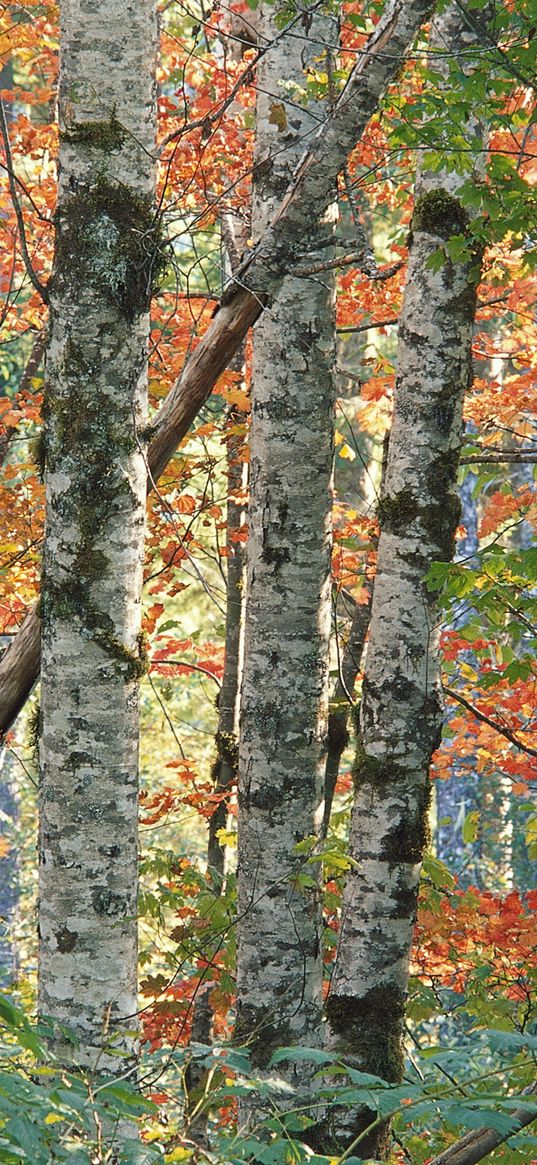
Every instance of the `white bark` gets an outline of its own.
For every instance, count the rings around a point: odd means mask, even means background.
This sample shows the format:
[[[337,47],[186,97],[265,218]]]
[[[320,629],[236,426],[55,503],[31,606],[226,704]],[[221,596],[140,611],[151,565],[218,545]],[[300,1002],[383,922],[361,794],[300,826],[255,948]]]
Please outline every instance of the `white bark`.
[[[154,193],[156,12],[153,0],[118,5],[109,0],[64,0],[61,7],[60,164],[55,264],[50,289],[51,318],[45,411],[47,509],[42,614],[42,678],[39,1002],[40,1012],[73,1030],[80,1043],[74,1051],[58,1030],[56,1053],[102,1071],[125,1072],[125,1059],[105,1052],[106,1045],[131,1057],[135,1046],[129,1032],[136,1029],[138,680],[143,667],[140,633],[140,599],[146,483],[145,463],[138,433],[146,421],[146,370],[151,280],[158,261],[158,234],[154,213]]]
[[[238,895],[238,1038],[249,1043],[255,1068],[263,1070],[275,1046],[319,1043],[321,1011],[321,918],[316,866],[308,865],[294,847],[305,838],[317,835],[321,824],[328,703],[328,658],[330,621],[331,492],[333,449],[334,282],[331,275],[322,279],[286,277],[277,298],[254,329],[247,604],[245,626],[245,654],[240,723]],[[336,42],[338,25],[329,17],[313,17],[307,41],[292,34],[276,42],[258,69],[256,157],[254,176],[253,233],[261,236],[272,217],[323,106],[311,103],[304,108],[288,100],[289,81],[307,81],[303,73],[326,55],[319,41]],[[313,223],[302,243],[315,260],[317,246],[333,237],[334,211],[323,225]],[[260,43],[275,35],[274,10],[264,6],[260,11]],[[282,1071],[300,1089],[310,1076],[303,1064]],[[259,1106],[248,1103],[242,1107],[245,1120]],[[300,882],[305,873],[311,885]]]
[[[399,326],[398,369],[385,483],[379,513],[381,529],[361,710],[361,733],[355,767],[355,798],[348,851],[358,864],[349,872],[344,894],[338,951],[327,1007],[331,1047],[351,1055],[357,1066],[390,1081],[399,1079],[402,1069],[402,1029],[421,862],[428,835],[429,769],[431,754],[440,741],[443,714],[434,598],[423,581],[432,561],[451,559],[460,506],[455,486],[462,426],[462,401],[471,379],[471,344],[480,256],[458,263],[448,259],[438,272],[428,267],[429,259],[453,234],[466,234],[472,251],[468,218],[456,195],[467,176],[427,173],[425,166],[417,184],[407,279]],[[434,44],[456,55],[479,41],[479,31],[466,28],[458,8],[452,6],[434,22]],[[337,1131],[341,1140],[352,1139],[372,1114],[343,1113]],[[387,1129],[382,1129],[360,1146],[360,1153],[382,1155],[387,1149]]]

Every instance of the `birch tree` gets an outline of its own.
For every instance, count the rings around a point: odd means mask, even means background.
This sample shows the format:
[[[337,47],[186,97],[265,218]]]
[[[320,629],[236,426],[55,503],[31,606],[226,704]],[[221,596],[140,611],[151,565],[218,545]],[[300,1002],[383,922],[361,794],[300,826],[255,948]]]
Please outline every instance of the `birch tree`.
[[[41,614],[42,640],[40,768],[41,772],[39,1012],[72,1029],[79,1043],[74,1050],[58,1026],[55,1047],[59,1055],[104,1070],[125,1072],[124,1054],[132,1058],[137,1006],[137,848],[138,680],[145,667],[139,626],[146,478],[143,436],[146,419],[146,369],[151,288],[160,262],[158,220],[154,206],[156,9],[153,0],[118,7],[101,0],[89,7],[78,0],[63,0],[61,7],[61,51],[59,101],[60,145],[55,261],[49,291],[50,315],[45,412],[47,513]]]
[[[245,657],[240,718],[238,856],[238,1038],[250,1045],[253,1066],[263,1069],[277,1046],[319,1041],[322,973],[320,895],[313,865],[304,878],[304,857],[296,845],[318,834],[322,817],[330,622],[331,492],[333,449],[334,279],[330,273],[304,280],[290,274],[255,329],[253,350],[247,603],[245,625]],[[338,28],[331,18],[308,14],[303,21],[308,39],[292,34],[276,39],[258,67],[252,229],[255,238],[267,228],[322,113],[322,104],[301,102],[300,88],[307,90],[307,71],[329,56]],[[310,262],[329,257],[335,214],[331,206],[320,226],[314,219],[300,243]],[[271,6],[260,9],[259,33],[262,45],[273,40],[279,15]],[[304,1064],[290,1067],[287,1074],[300,1089],[304,1084]],[[243,1105],[245,1116],[259,1106],[248,1101]]]
[[[443,712],[435,601],[424,580],[431,562],[451,559],[460,509],[456,481],[462,426],[462,402],[472,376],[471,347],[480,257],[473,241],[469,217],[459,195],[467,177],[454,169],[428,170],[426,159],[417,179],[406,288],[400,317],[396,388],[384,486],[379,515],[381,528],[354,774],[355,792],[349,849],[356,862],[347,876],[336,962],[327,1004],[330,1046],[351,1055],[356,1066],[392,1082],[402,1075],[402,1036],[410,954],[422,857],[428,840],[429,770],[431,756],[441,739]],[[475,50],[482,42],[482,25],[465,19],[457,6],[451,6],[435,21],[430,49],[439,56],[444,86],[450,86],[449,59],[461,58],[467,70],[475,66]],[[337,1136],[346,1143],[371,1122],[371,1112],[349,1112],[336,1121]],[[381,1125],[360,1143],[360,1152],[381,1156],[389,1150],[389,1130]],[[445,245],[454,234],[466,240],[462,260],[451,259]],[[445,257],[440,268],[434,258],[440,249]]]

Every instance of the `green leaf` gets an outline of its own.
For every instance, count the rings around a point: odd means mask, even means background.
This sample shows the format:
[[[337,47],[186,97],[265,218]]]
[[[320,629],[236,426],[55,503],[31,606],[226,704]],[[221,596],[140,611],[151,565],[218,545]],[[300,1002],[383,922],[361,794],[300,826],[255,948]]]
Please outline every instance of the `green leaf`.
[[[447,260],[447,256],[444,247],[439,247],[434,253],[430,255],[426,261],[426,267],[434,273],[438,273],[445,265]]]
[[[471,810],[466,816],[462,826],[462,838],[465,844],[473,844],[477,839],[479,834],[480,820],[480,813],[476,810]]]
[[[294,1062],[305,1061],[321,1064],[333,1063],[336,1057],[333,1055],[318,1049],[303,1047],[283,1047],[277,1049],[270,1058],[269,1067],[274,1066],[284,1061]]]
[[[22,1012],[17,1008],[4,996],[0,996],[0,1017],[11,1029],[20,1027],[25,1022],[25,1018]]]
[[[35,1122],[24,1116],[19,1116],[8,1121],[5,1127],[5,1133],[15,1146],[21,1148],[29,1161],[36,1165],[48,1165],[49,1159],[49,1152],[39,1134],[38,1127]]]
[[[486,1107],[486,1105],[473,1107],[461,1104],[452,1103],[442,1106],[446,1120],[457,1126],[461,1125],[468,1129],[477,1129],[488,1127],[505,1136],[513,1129],[518,1127],[510,1114]]]
[[[486,1040],[487,1045],[494,1051],[498,1051],[504,1054],[508,1052],[518,1053],[522,1050],[526,1050],[537,1051],[537,1035],[533,1035],[528,1032],[524,1032],[508,1031],[496,1028],[488,1028],[482,1030],[480,1033]]]
[[[430,879],[436,889],[452,889],[455,884],[455,879],[443,862],[436,858],[430,854],[426,854],[423,861],[423,874]]]

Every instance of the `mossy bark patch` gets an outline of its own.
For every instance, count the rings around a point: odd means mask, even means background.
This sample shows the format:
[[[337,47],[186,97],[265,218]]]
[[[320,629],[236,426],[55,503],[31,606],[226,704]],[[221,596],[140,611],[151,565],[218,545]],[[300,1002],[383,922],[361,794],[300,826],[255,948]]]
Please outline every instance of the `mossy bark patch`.
[[[326,1015],[332,1030],[339,1037],[338,1046],[342,1053],[353,1057],[362,1070],[369,1072],[390,1083],[397,1083],[402,1078],[403,1064],[401,1037],[405,1011],[405,997],[390,984],[371,989],[363,996],[329,994],[326,1004]]]
[[[235,733],[221,732],[217,732],[215,739],[217,750],[217,757],[215,763],[218,766],[223,760],[236,775],[239,762],[239,748],[237,735]]]
[[[387,790],[399,780],[405,781],[407,777],[406,769],[399,764],[394,758],[379,758],[366,752],[361,739],[357,734],[354,760],[352,772],[354,784],[361,787],[368,784],[374,787]]]
[[[64,295],[71,282],[75,291],[82,277],[93,286],[130,321],[148,310],[152,295],[167,266],[168,255],[162,232],[162,224],[151,197],[140,194],[122,183],[113,182],[103,176],[97,176],[92,185],[82,184],[76,192],[64,199],[56,215],[57,239],[51,290]]]
[[[362,996],[335,994],[330,993],[326,1002],[326,1016],[340,1053],[353,1067],[377,1076],[388,1083],[399,1083],[403,1074],[402,1035],[405,1011],[405,998],[392,983],[371,989]],[[349,1146],[358,1134],[363,1134],[377,1116],[376,1110],[365,1106],[353,1106],[351,1111],[342,1108],[339,1116],[337,1109],[329,1118],[317,1138],[324,1152],[344,1149]],[[390,1140],[389,1121],[385,1121],[360,1142],[360,1153],[383,1160],[388,1151]]]
[[[109,119],[101,120],[89,120],[73,123],[61,132],[61,140],[68,143],[86,146],[94,150],[102,151],[107,154],[119,149],[123,146],[128,136],[126,129],[118,120],[113,112]]]
[[[446,240],[457,234],[466,233],[469,222],[468,214],[457,197],[455,197],[442,188],[436,188],[419,196],[415,203],[411,226],[412,232],[423,231]]]
[[[426,848],[430,841],[430,827],[428,813],[430,805],[430,782],[428,781],[408,798],[407,812],[402,812],[393,828],[386,833],[382,840],[380,858],[396,865],[407,864],[413,865],[421,863]],[[413,899],[410,910],[411,914],[415,907],[415,892],[413,892]],[[397,905],[401,907],[401,894]]]
[[[378,518],[380,525],[396,534],[404,533],[408,527],[419,515],[420,507],[419,501],[410,487],[405,487],[398,492],[384,497],[380,500],[378,507]]]

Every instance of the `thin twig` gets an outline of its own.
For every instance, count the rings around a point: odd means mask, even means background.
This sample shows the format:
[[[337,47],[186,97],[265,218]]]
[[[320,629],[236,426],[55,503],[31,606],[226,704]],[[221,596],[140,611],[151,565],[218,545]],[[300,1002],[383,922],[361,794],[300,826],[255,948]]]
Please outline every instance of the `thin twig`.
[[[534,464],[537,460],[537,451],[530,451],[526,450],[516,451],[506,451],[499,453],[488,453],[463,457],[459,460],[461,465],[480,464],[490,463],[499,464],[517,463],[526,464]]]
[[[27,274],[33,286],[45,304],[49,304],[49,298],[46,286],[41,283],[33,267],[27,247],[24,220],[16,188],[16,177],[14,171],[8,128],[3,101],[0,97],[0,126],[5,152],[10,191],[18,227],[21,252]]]
[[[537,749],[534,749],[522,742],[513,731],[503,726],[482,712],[455,690],[447,686],[443,685],[443,689],[445,693],[468,710],[479,720],[486,724],[508,740],[522,751],[532,756],[537,756]]]
[[[212,672],[205,668],[183,659],[179,659],[167,658],[169,659],[162,660],[154,659],[151,666],[156,667],[164,665],[177,666],[182,666],[202,673],[212,679],[220,689],[221,684],[217,677]]]
[[[397,325],[398,323],[398,317],[388,319],[379,321],[372,321],[368,323],[356,326],[348,326],[338,327],[336,330],[338,334],[349,334],[365,332],[371,329]]]
[[[337,268],[353,265],[358,267],[373,281],[385,282],[401,269],[404,261],[398,261],[383,270],[379,268],[374,271],[364,272],[362,265],[364,254],[361,250],[340,257],[307,266],[295,268],[292,273],[296,277],[305,277]]]

